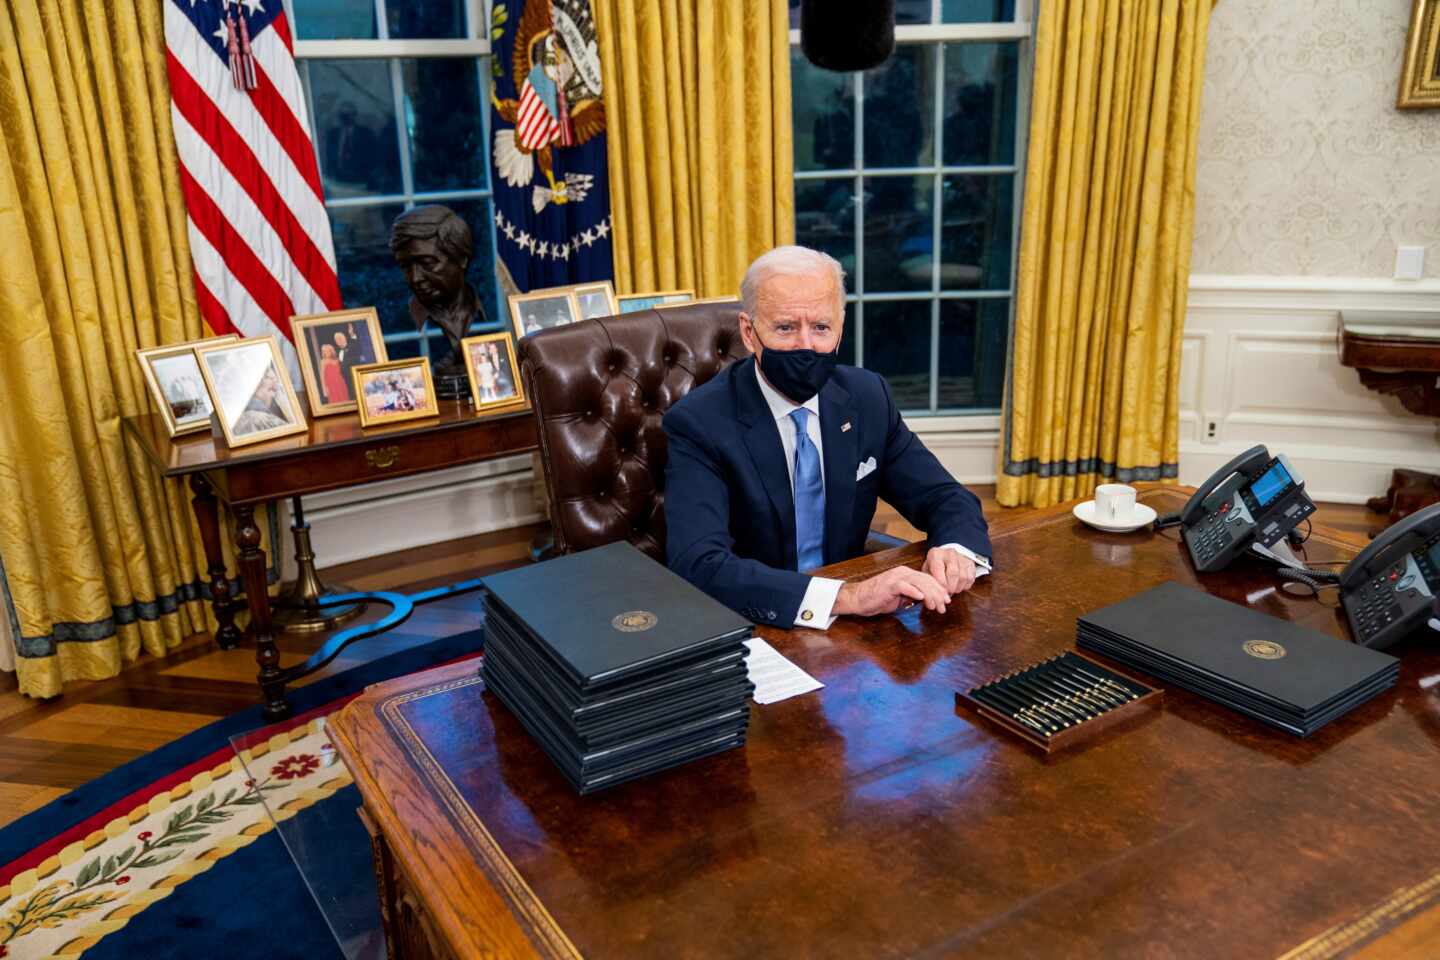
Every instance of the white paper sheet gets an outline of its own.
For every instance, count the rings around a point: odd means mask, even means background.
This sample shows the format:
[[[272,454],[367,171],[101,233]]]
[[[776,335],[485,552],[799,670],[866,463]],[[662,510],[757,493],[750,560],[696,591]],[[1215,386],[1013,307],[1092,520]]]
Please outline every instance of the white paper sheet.
[[[750,651],[746,658],[749,679],[756,687],[752,698],[759,704],[769,704],[818,689],[824,685],[784,657],[763,639],[753,638],[744,642]]]

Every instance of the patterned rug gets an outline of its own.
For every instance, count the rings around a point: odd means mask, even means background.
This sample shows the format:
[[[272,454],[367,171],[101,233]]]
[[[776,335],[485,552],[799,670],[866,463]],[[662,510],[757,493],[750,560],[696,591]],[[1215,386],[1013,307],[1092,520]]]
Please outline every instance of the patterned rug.
[[[297,716],[274,726],[248,752],[249,775],[229,745],[229,737],[262,727],[259,706],[211,724],[83,786],[0,831],[0,958],[173,958],[252,956],[329,960],[341,954],[303,881],[276,834],[268,808],[280,819],[303,815],[316,804],[360,805],[345,766],[334,761],[323,721],[370,684],[479,653],[482,635],[477,630],[416,645],[290,693]],[[335,826],[333,870],[351,876],[370,873],[369,841],[357,817],[327,817]]]

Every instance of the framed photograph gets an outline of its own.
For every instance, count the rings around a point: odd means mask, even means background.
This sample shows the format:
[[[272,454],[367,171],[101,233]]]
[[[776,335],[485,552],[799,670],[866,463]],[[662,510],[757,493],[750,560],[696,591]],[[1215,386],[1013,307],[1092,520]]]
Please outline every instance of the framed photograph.
[[[194,351],[197,346],[233,342],[239,339],[237,335],[230,334],[217,337],[136,350],[136,355],[146,382],[165,422],[170,438],[208,429],[213,407]]]
[[[378,315],[373,306],[325,313],[292,317],[291,322],[308,404],[313,416],[322,416],[356,410],[357,403],[352,391],[352,371],[354,367],[388,360]]]
[[[1406,109],[1440,108],[1440,0],[1412,0],[1413,6],[1402,66],[1402,72],[1397,107]]]
[[[362,427],[379,425],[439,415],[439,410],[428,357],[406,359],[358,366],[352,370],[353,389],[358,401],[358,412]]]
[[[739,306],[741,301],[738,297],[732,296],[725,297],[694,299],[687,301],[680,301],[658,304],[653,308],[659,310],[682,306],[687,306],[695,304],[723,303]]]
[[[655,308],[664,305],[694,302],[694,290],[670,290],[621,295],[617,297],[619,309],[622,314]]]
[[[307,423],[289,378],[283,358],[273,336],[195,347],[195,354],[213,406],[228,445],[234,447],[307,431]]]
[[[461,342],[471,386],[472,398],[477,411],[494,411],[523,408],[526,401],[511,336],[504,332],[464,338]]]
[[[590,319],[598,317],[612,316],[620,314],[619,306],[611,282],[607,281],[576,285],[572,288],[577,302],[581,319]]]
[[[581,318],[580,311],[571,287],[537,290],[526,294],[514,294],[507,297],[516,339],[541,330],[575,323]]]

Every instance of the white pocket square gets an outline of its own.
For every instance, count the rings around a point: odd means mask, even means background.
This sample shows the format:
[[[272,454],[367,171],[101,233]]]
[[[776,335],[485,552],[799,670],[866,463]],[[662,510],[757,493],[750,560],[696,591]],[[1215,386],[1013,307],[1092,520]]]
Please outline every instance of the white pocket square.
[[[876,470],[877,466],[876,459],[872,456],[858,465],[856,477],[857,482]]]

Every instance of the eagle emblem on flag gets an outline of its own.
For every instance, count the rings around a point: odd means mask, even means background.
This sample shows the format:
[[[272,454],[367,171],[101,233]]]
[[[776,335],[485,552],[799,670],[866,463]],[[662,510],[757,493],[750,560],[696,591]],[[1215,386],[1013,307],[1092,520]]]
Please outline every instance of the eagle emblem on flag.
[[[560,205],[582,202],[594,186],[594,174],[555,171],[555,150],[584,145],[606,130],[596,29],[589,0],[529,0],[523,6],[511,51],[511,74],[518,97],[505,99],[492,92],[492,103],[498,118],[511,126],[496,125],[492,144],[496,174],[510,187],[524,188],[534,184],[530,200],[536,214],[551,204]],[[492,16],[493,32],[504,32],[505,6],[497,5]]]

